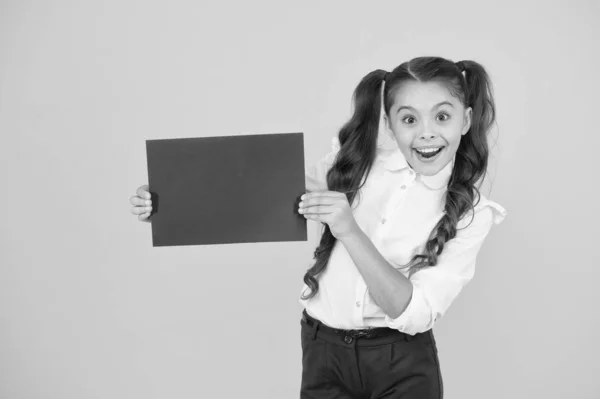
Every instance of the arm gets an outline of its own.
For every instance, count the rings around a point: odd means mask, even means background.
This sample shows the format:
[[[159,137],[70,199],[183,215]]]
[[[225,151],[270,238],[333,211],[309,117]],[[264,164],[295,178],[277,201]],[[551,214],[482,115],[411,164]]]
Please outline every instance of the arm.
[[[370,293],[377,304],[387,315],[393,315],[395,318],[402,314],[411,299],[413,288],[410,280],[392,266],[382,255],[374,245],[368,236],[358,227],[355,233],[345,238],[340,239],[357,267],[365,282]]]
[[[367,236],[361,230],[342,241],[365,281],[371,295],[386,315],[385,320],[388,326],[411,335],[428,330],[433,327],[435,321],[443,315],[462,289],[473,278],[477,255],[493,224],[501,222],[507,212],[499,205],[482,198],[475,210],[475,216],[472,221],[470,216],[463,218],[459,223],[456,237],[446,243],[442,254],[438,256],[438,262],[436,266],[422,269],[415,273],[408,279],[391,265],[379,252]]]

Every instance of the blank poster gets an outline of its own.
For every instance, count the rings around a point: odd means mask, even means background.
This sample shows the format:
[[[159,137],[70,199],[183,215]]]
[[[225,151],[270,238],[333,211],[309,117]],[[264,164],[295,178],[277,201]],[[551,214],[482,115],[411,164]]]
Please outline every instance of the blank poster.
[[[307,241],[306,219],[298,213],[299,198],[305,191],[305,175],[303,133],[271,134],[146,140],[149,187],[152,196],[153,210],[151,221],[153,246],[170,246],[295,241]]]

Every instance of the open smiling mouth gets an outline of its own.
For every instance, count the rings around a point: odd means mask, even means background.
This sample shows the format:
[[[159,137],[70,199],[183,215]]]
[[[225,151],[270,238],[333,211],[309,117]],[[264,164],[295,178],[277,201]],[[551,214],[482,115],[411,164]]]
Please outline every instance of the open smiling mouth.
[[[445,148],[444,146],[436,148],[420,149],[419,150],[415,149],[414,150],[417,154],[417,155],[420,160],[432,160],[438,156],[443,150]]]

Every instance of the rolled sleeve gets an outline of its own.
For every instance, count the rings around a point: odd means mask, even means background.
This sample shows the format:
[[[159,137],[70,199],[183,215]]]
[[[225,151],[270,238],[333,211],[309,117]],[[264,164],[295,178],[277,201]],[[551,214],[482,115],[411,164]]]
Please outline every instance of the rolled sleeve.
[[[471,280],[474,275],[477,255],[493,224],[498,224],[503,220],[507,213],[505,209],[495,202],[487,200],[483,196],[474,211],[474,218],[470,216],[473,212],[459,221],[456,236],[445,244],[442,254],[438,256],[438,262],[436,266],[424,268],[414,273],[410,279],[413,285],[413,290],[410,302],[402,314],[395,319],[385,316],[385,322],[390,328],[397,329],[410,335],[414,335],[431,329],[437,320],[442,317],[465,285]]]
[[[339,140],[337,136],[334,136],[331,141],[331,151],[324,156],[315,163],[308,165],[305,169],[305,184],[307,192],[327,190],[328,188],[326,177],[327,177],[327,173],[333,164],[340,148]]]

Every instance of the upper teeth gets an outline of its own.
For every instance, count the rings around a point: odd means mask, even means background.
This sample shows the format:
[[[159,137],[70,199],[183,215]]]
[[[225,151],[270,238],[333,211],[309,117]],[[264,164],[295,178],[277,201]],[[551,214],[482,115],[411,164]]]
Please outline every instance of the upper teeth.
[[[438,147],[438,148],[419,149],[416,151],[423,152],[434,152],[440,149],[442,147]]]

